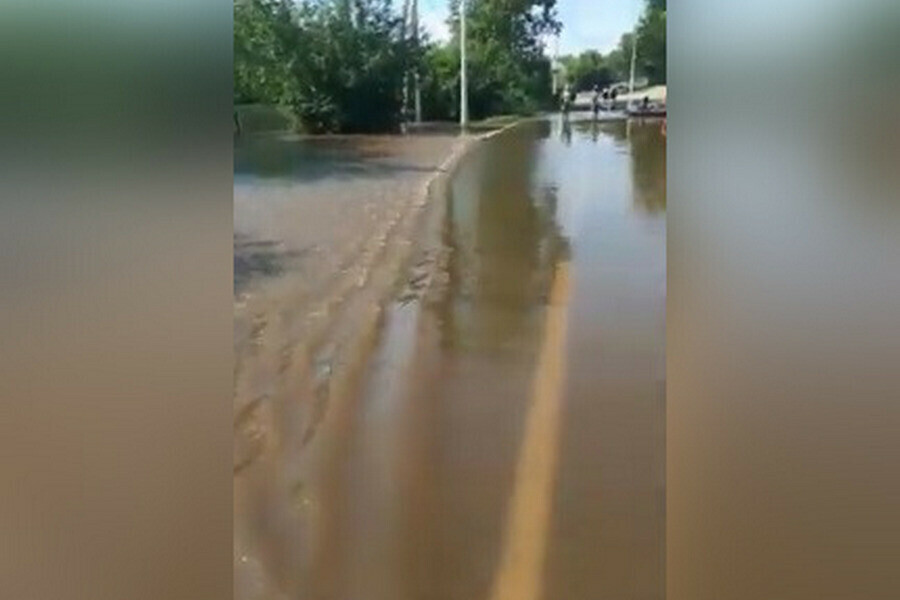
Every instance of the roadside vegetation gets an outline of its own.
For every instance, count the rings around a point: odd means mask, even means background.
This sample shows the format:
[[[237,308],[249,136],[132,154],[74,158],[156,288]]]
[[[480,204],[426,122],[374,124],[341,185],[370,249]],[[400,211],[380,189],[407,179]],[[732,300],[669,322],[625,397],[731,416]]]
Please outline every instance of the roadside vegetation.
[[[402,0],[234,0],[234,102],[240,114],[254,111],[247,106],[269,106],[291,115],[295,127],[312,133],[396,131],[403,120],[404,85],[412,86],[412,73],[419,74],[424,120],[456,120],[459,116],[459,0],[449,0],[451,39],[444,43],[432,41],[421,31],[417,42],[404,25]],[[550,60],[544,54],[542,40],[562,29],[556,13],[556,0],[468,0],[467,23],[470,115],[474,121],[500,115],[527,115],[553,107]],[[650,0],[637,32],[641,70],[654,82],[665,81],[665,0]],[[620,48],[605,57],[595,52],[565,58],[571,74],[582,88],[620,78],[629,69],[630,35],[624,36]]]
[[[234,99],[236,104],[263,104],[288,107],[305,130],[316,132],[391,130],[400,119],[402,72],[415,61],[411,46],[400,36],[401,20],[388,3],[380,0],[341,0],[294,2],[290,0],[236,0],[234,6]]]
[[[560,57],[560,61],[566,69],[567,79],[575,91],[589,90],[596,86],[602,89],[615,83],[627,81],[630,76],[630,65],[634,33],[630,32],[623,35],[617,47],[605,55],[595,50],[588,50],[578,55],[569,55]],[[643,14],[636,29],[637,47],[636,74],[640,77],[646,77],[650,85],[666,84],[666,0],[647,0]]]
[[[552,105],[551,65],[543,50],[542,37],[560,32],[561,25],[556,16],[556,0],[469,0],[467,14],[467,39],[470,116],[477,120],[499,115],[532,114]],[[430,44],[422,64],[424,84],[423,97],[425,119],[458,119],[459,101],[459,0],[451,0],[450,5],[450,27],[453,37],[446,44]]]
[[[423,33],[417,46],[403,26],[402,3],[378,0],[234,0],[234,100],[236,105],[261,104],[288,108],[302,128],[311,132],[358,132],[395,130],[402,120],[403,84],[413,80],[403,74],[419,71],[425,120],[450,120],[458,118],[459,92],[458,0],[450,0],[452,39],[445,43],[430,42]],[[542,53],[541,36],[560,30],[555,11],[556,0],[469,0],[467,25],[470,84],[469,106],[473,120],[500,114],[522,114],[539,110],[550,105],[550,62]]]

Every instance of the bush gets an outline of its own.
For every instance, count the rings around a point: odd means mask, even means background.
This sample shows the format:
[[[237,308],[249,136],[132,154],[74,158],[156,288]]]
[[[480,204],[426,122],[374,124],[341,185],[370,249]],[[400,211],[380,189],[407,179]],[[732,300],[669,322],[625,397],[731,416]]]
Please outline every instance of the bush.
[[[392,12],[390,2],[383,0],[324,0],[295,5],[289,0],[238,0],[235,5],[235,100],[290,106],[307,130],[318,132],[347,132],[387,130],[396,127],[400,117],[402,74],[411,58],[408,46],[401,38],[401,21]]]

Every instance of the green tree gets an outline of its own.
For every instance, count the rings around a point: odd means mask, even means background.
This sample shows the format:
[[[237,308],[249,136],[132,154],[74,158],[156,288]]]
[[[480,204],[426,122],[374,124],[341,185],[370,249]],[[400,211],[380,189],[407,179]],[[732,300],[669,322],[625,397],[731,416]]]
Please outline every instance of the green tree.
[[[666,83],[666,0],[647,0],[647,4],[637,28],[638,44],[638,63],[641,73],[647,76],[651,83]]]
[[[635,31],[637,37],[636,76],[647,76],[651,84],[664,84],[666,80],[666,0],[646,0],[646,5]],[[617,81],[628,81],[630,74],[633,33],[624,33],[621,38],[618,47],[606,56],[606,64]]]
[[[294,32],[290,5],[285,2],[268,0],[241,0],[234,3],[234,96],[237,103],[267,102],[277,104],[288,104],[296,92],[291,76],[292,49],[290,43]]]
[[[393,12],[390,0],[333,0],[304,3],[298,11],[298,38],[294,45],[295,50],[292,74],[298,85],[298,92],[291,104],[302,121],[313,131],[380,131],[394,128],[400,120],[403,73],[409,63],[408,46],[400,37],[401,19]]]
[[[559,59],[566,68],[568,80],[576,91],[590,90],[595,87],[604,88],[615,82],[616,76],[605,57],[599,52],[595,50],[588,50],[576,56],[564,56]]]
[[[619,44],[617,48],[607,54],[606,62],[616,82],[627,81],[630,75],[630,65],[632,50],[632,43],[633,35],[630,33],[626,33],[621,36]]]
[[[429,45],[425,51],[422,81],[423,112],[425,120],[442,120],[446,119],[455,120],[459,119],[459,48],[451,44]]]
[[[394,11],[390,0],[309,0],[296,4],[290,0],[235,0],[235,100],[289,106],[302,124],[311,131],[377,131],[395,128],[400,118],[403,72],[417,58],[401,35],[401,19]]]
[[[469,106],[472,117],[477,119],[493,115],[514,113],[518,114],[531,113],[551,103],[550,63],[543,53],[542,37],[548,34],[558,32],[561,26],[556,17],[556,0],[470,0],[467,4],[467,46],[469,77]],[[430,50],[427,55],[425,70],[429,84],[424,91],[426,106],[436,110],[447,110],[444,114],[430,114],[431,118],[453,118],[457,114],[459,70],[459,0],[451,0],[449,22],[454,38],[444,47]],[[455,102],[449,102],[452,93]]]
[[[415,68],[420,73],[426,119],[457,119],[459,102],[459,0],[450,0],[452,39],[445,44],[430,44],[423,38],[421,49],[411,45],[393,0],[234,0],[234,97],[236,103],[257,103],[288,107],[305,129],[312,131],[381,131],[395,129],[401,120],[404,74]],[[475,119],[501,114],[526,114],[552,106],[550,62],[545,55],[542,39],[561,30],[556,11],[556,0],[469,0],[467,7],[470,112]],[[568,60],[574,85],[581,90],[627,78],[632,37],[625,35],[619,48],[605,56],[591,50]],[[641,68],[665,79],[665,1],[650,0],[639,30],[642,57]]]

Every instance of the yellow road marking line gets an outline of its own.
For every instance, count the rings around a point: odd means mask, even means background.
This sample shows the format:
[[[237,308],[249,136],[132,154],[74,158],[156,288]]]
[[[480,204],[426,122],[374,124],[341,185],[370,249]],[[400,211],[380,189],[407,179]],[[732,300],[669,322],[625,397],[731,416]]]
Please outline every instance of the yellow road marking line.
[[[544,563],[551,521],[553,493],[558,461],[563,389],[566,359],[565,350],[569,288],[569,263],[557,265],[545,320],[545,333],[532,386],[532,395],[516,470],[513,492],[509,506],[501,559],[494,579],[490,600],[538,600],[543,589]]]

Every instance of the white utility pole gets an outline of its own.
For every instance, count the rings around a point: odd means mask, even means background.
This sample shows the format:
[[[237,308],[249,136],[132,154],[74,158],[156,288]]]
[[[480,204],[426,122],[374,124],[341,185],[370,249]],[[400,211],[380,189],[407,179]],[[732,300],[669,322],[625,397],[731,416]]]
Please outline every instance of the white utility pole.
[[[460,0],[459,8],[460,30],[460,124],[462,128],[466,128],[469,122],[468,105],[467,59],[466,54],[466,0]]]
[[[422,107],[421,100],[420,77],[419,69],[415,68],[413,76],[414,90],[414,99],[415,123],[422,123]],[[411,24],[413,33],[414,47],[418,53],[419,48],[419,30],[418,7],[418,0],[412,0]]]
[[[634,90],[635,76],[636,54],[637,35],[637,31],[635,30],[632,35],[632,52],[630,70],[630,77],[629,92],[630,96],[633,96]]]
[[[635,29],[632,35],[632,52],[630,70],[629,99],[626,104],[626,109],[631,107],[633,101],[635,74],[636,54],[637,34],[637,30]],[[626,136],[630,141],[632,119],[628,119],[626,122]]]
[[[415,123],[422,123],[422,107],[421,100],[420,77],[419,69],[415,68],[413,77],[414,83],[414,97]],[[419,29],[418,6],[418,0],[413,0],[412,4],[411,23],[413,33],[414,47],[418,53],[419,48]]]
[[[561,68],[559,61],[559,36],[557,35],[554,39],[554,49],[552,65],[552,73],[551,84],[552,94],[555,98],[558,92],[558,88]]]
[[[409,107],[409,71],[405,69],[403,74],[402,89],[401,123],[404,134],[406,131]],[[407,26],[410,9],[410,0],[404,0],[401,30],[401,39],[406,43],[407,35]]]

